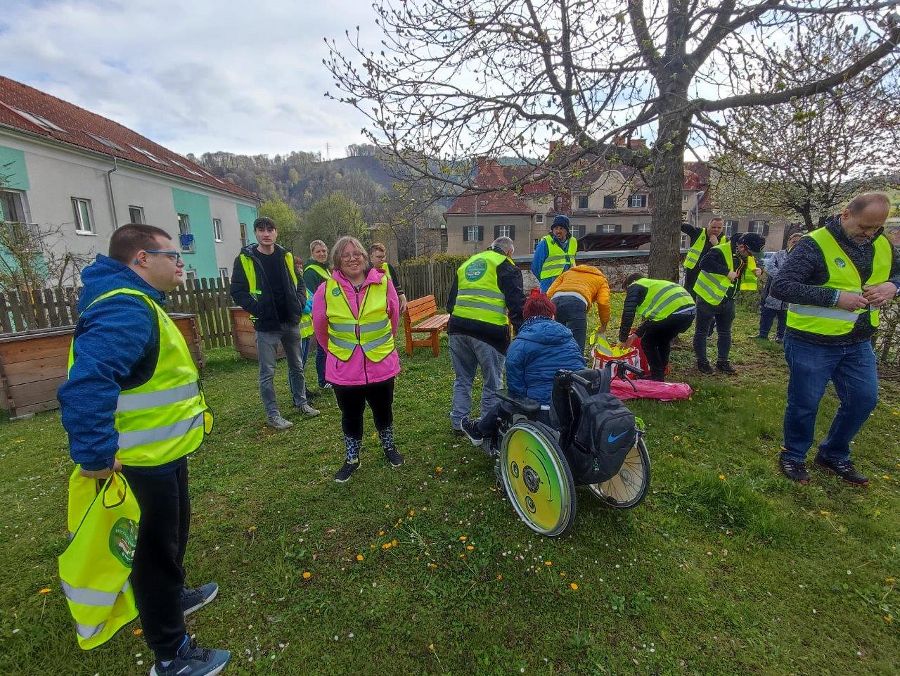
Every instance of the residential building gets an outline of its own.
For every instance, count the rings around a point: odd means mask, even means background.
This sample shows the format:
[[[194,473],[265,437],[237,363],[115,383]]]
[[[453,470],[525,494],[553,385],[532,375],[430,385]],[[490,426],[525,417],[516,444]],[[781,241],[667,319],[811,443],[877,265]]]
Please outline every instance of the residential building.
[[[0,77],[0,220],[24,224],[26,232],[54,228],[60,233],[51,246],[83,257],[108,251],[108,238],[117,227],[132,222],[155,224],[171,233],[184,256],[188,279],[227,275],[242,244],[251,241],[259,202],[255,195],[206,171],[203,167],[116,122],[8,78]]]

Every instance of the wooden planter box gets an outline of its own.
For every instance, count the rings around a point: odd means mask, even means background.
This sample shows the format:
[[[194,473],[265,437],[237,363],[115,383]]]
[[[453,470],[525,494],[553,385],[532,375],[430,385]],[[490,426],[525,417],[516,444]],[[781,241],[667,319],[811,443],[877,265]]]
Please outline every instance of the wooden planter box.
[[[234,347],[242,358],[258,361],[258,353],[256,343],[256,332],[248,312],[239,307],[229,307]],[[279,342],[276,352],[276,358],[280,359],[286,357],[282,346]]]
[[[12,419],[36,412],[59,408],[55,393],[66,377],[69,348],[74,331],[73,325],[59,328],[44,329],[8,334],[0,334],[0,410],[6,410]],[[171,314],[172,318],[185,338],[189,349],[199,369],[204,363],[195,314]]]

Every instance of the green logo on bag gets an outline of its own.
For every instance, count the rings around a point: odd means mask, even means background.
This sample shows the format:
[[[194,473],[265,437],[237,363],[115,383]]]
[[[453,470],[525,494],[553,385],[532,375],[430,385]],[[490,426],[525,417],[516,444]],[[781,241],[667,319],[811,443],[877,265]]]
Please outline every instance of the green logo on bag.
[[[112,555],[125,567],[131,568],[135,550],[138,530],[138,526],[136,522],[128,518],[122,517],[115,523],[110,532],[109,539],[109,548]]]
[[[467,266],[465,270],[465,276],[468,281],[477,281],[484,275],[487,269],[487,263],[482,259],[478,259]]]

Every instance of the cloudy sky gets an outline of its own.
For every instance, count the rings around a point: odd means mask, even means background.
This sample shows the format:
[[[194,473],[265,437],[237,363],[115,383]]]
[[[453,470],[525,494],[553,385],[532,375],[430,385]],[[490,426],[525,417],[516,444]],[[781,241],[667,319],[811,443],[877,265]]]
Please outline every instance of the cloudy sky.
[[[366,123],[354,109],[325,99],[323,93],[334,87],[321,59],[328,53],[322,38],[337,37],[339,45],[345,43],[344,31],[358,26],[375,45],[379,38],[369,0],[102,0],[0,0],[0,73],[115,120],[182,154],[221,150],[239,153],[282,153],[297,150],[325,152],[330,143],[330,157],[343,156],[347,144],[364,142],[359,129]]]

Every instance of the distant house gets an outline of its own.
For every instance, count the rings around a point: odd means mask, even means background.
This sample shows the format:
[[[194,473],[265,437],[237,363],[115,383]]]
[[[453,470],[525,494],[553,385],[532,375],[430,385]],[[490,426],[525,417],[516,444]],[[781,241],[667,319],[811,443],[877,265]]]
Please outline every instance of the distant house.
[[[484,249],[496,237],[504,235],[514,239],[517,256],[532,253],[539,239],[548,233],[555,214],[569,215],[573,235],[583,242],[582,250],[604,250],[646,248],[652,235],[650,190],[637,171],[627,166],[596,163],[583,172],[582,178],[554,186],[548,178],[528,183],[527,176],[533,169],[519,165],[508,166],[488,158],[480,158],[477,164],[473,190],[465,192],[456,198],[444,215],[447,226],[447,252],[455,254],[470,254]],[[702,162],[685,162],[682,189],[682,213],[687,222],[704,225],[715,215],[710,208],[708,199],[709,167]],[[762,214],[734,217],[724,215],[729,232],[758,232],[767,237],[770,248],[781,248],[786,222]],[[631,140],[631,149],[643,148],[643,140]],[[508,188],[514,185],[520,185],[516,191]],[[686,236],[681,245],[687,246]]]
[[[110,236],[117,227],[131,222],[155,224],[169,232],[184,255],[188,278],[229,276],[233,260],[242,244],[252,240],[252,225],[259,202],[255,195],[231,183],[219,179],[192,161],[113,121],[11,79],[0,77],[0,219],[27,231],[44,226],[59,227],[63,236],[54,246],[78,254],[106,253]]]

